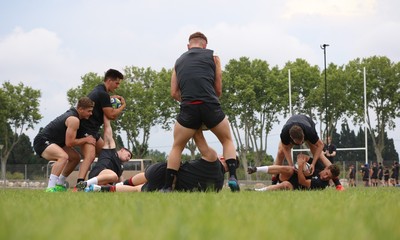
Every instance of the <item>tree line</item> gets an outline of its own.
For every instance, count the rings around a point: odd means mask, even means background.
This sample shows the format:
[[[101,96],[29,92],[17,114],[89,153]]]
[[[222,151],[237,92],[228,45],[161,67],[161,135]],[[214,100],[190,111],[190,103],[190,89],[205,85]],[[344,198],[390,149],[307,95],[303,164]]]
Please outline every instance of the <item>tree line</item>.
[[[280,119],[288,117],[289,113],[310,115],[315,122],[327,123],[320,137],[332,135],[334,140],[346,147],[357,147],[351,138],[359,138],[360,143],[364,141],[363,127],[364,123],[363,69],[366,68],[367,118],[368,144],[372,153],[367,155],[370,160],[381,162],[387,158],[398,161],[398,155],[394,148],[393,139],[387,139],[387,132],[396,129],[395,121],[399,116],[400,64],[393,62],[385,56],[374,56],[362,59],[357,58],[341,66],[330,63],[326,69],[326,82],[325,78],[325,70],[311,65],[304,59],[289,61],[281,68],[269,65],[267,61],[245,57],[229,60],[223,71],[223,93],[220,99],[221,104],[231,123],[231,128],[243,168],[250,164],[260,164],[273,158],[268,153],[267,139],[274,125],[279,124]],[[117,121],[113,121],[113,128],[118,137],[117,141],[121,147],[125,142],[137,158],[153,156],[158,160],[165,160],[166,154],[149,148],[150,131],[152,127],[158,126],[167,131],[173,126],[179,106],[170,96],[170,81],[172,70],[164,68],[158,71],[151,68],[142,68],[133,66],[123,68],[125,79],[115,93],[124,97],[127,103],[127,108]],[[4,146],[1,153],[2,173],[7,161],[24,137],[24,131],[34,128],[42,117],[39,111],[40,90],[36,90],[21,83],[15,86],[8,82],[4,82],[0,91],[0,104],[5,107],[0,110],[0,144]],[[82,84],[67,91],[68,102],[73,107],[79,98],[86,95],[98,84],[102,83],[103,76],[96,73],[90,72],[81,77]],[[354,130],[346,128],[347,123],[360,127],[357,133],[348,134]],[[191,142],[187,147],[193,157],[196,153],[196,146]],[[291,109],[289,109],[289,73],[291,81]],[[33,154],[31,143],[24,145]],[[342,133],[336,133],[339,124],[344,124],[341,128]],[[127,139],[121,138],[123,132]]]

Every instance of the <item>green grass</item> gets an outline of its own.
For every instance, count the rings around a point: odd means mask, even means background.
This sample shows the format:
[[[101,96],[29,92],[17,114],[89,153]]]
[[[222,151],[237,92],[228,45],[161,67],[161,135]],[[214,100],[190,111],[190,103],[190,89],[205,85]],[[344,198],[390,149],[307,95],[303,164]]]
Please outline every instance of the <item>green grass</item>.
[[[42,190],[0,189],[0,239],[75,239],[207,239],[272,239],[276,240],[287,239],[321,239],[325,240],[358,239],[400,239],[400,188],[391,187],[371,188],[359,187],[340,192],[330,189],[319,191],[253,192],[243,191],[239,193],[232,193],[226,189],[219,193],[88,193],[80,192],[46,193]]]

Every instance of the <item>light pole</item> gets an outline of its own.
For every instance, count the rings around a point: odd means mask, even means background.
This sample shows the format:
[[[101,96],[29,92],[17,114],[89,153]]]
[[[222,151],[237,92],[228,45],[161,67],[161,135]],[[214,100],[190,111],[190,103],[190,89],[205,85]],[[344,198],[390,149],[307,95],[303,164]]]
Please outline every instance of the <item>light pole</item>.
[[[325,115],[326,133],[326,144],[328,144],[329,127],[328,124],[328,109],[327,92],[327,79],[326,62],[326,47],[330,46],[328,45],[330,44],[323,44],[322,46],[321,44],[321,49],[323,49],[324,53],[324,69],[325,87],[325,109],[326,115]]]

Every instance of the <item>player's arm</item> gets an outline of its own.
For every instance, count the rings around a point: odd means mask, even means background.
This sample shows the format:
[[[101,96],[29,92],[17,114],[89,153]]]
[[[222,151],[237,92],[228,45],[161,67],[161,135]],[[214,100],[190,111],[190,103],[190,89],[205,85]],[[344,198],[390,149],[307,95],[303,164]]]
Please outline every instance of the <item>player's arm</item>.
[[[221,67],[220,58],[218,56],[214,56],[214,60],[216,68],[215,69],[215,79],[214,88],[218,97],[220,97],[222,94],[222,71]]]
[[[112,97],[114,97],[118,98],[121,102],[121,106],[118,108],[108,107],[104,107],[102,108],[104,115],[105,116],[109,119],[112,120],[116,120],[121,113],[125,108],[126,107],[126,103],[125,99],[122,96],[116,95]]]
[[[324,146],[323,142],[319,139],[318,140],[315,144],[308,142],[310,147],[310,149],[313,155],[313,160],[311,166],[311,173],[313,173],[315,169],[315,165],[317,161],[322,155]]]
[[[307,188],[310,188],[311,186],[311,179],[306,179],[306,178],[302,170],[304,168],[304,164],[307,162],[307,158],[305,155],[297,158],[298,169],[300,169],[297,171],[298,179],[299,184]]]
[[[113,139],[113,135],[112,131],[111,122],[105,115],[104,118],[104,144],[103,149],[112,149],[116,148],[115,140]]]
[[[80,121],[77,117],[71,116],[66,119],[65,124],[67,128],[66,131],[65,139],[65,143],[67,147],[71,147],[79,145],[82,145],[86,143],[94,145],[96,144],[96,139],[92,136],[85,136],[87,137],[76,139],[77,131],[79,128]]]
[[[180,102],[181,102],[181,95],[179,87],[176,72],[174,68],[172,73],[171,80],[171,87],[170,91],[172,98]]]
[[[329,161],[329,160],[325,155],[323,152],[321,152],[319,160],[322,162],[325,167],[327,167],[333,164]]]
[[[293,145],[289,144],[287,145],[282,143],[283,150],[285,158],[287,161],[289,165],[290,166],[294,166],[291,152],[292,146]]]

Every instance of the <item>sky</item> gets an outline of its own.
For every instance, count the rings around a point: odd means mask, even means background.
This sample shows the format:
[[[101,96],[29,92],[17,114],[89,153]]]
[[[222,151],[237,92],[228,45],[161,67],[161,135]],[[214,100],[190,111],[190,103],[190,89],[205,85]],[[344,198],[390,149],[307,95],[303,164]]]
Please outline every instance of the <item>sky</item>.
[[[272,66],[283,67],[285,63],[301,58],[323,69],[324,63],[322,44],[330,44],[326,49],[327,64],[343,65],[356,58],[365,58],[373,56],[385,56],[394,62],[400,62],[400,49],[397,45],[400,41],[400,16],[398,12],[400,1],[396,0],[251,0],[244,1],[234,0],[206,0],[200,1],[178,0],[116,0],[112,1],[106,0],[16,0],[0,2],[0,82],[9,81],[14,84],[22,83],[35,89],[41,89],[40,112],[44,117],[34,129],[26,132],[32,141],[38,130],[69,108],[66,95],[67,91],[80,85],[82,76],[92,71],[102,76],[107,69],[112,68],[122,71],[125,66],[150,67],[156,70],[163,68],[172,68],[176,59],[185,51],[188,37],[192,32],[201,31],[208,37],[208,48],[213,49],[220,57],[223,68],[231,59],[238,59],[243,56],[267,61]],[[167,131],[154,127],[149,142],[149,148],[168,153],[173,141],[172,131]],[[268,138],[268,153],[275,156],[279,140],[279,135],[284,119],[275,126]],[[207,133],[206,137],[211,146],[222,153],[220,142],[211,134]],[[396,150],[400,152],[399,128],[387,134],[395,140]],[[400,120],[396,123],[400,128]]]

